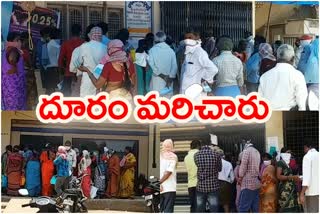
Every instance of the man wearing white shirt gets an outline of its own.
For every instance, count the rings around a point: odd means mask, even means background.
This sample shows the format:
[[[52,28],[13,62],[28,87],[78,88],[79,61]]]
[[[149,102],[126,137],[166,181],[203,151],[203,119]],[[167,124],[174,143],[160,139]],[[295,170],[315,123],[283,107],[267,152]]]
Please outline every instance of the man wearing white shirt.
[[[160,195],[161,193],[160,200],[160,212],[169,213],[173,213],[174,211],[174,207],[176,195],[177,181],[176,167],[177,165],[178,159],[176,155],[173,151],[173,141],[170,139],[166,139],[162,144],[162,150],[160,154]]]
[[[87,68],[92,72],[99,63],[102,58],[107,54],[107,49],[105,45],[101,42],[102,40],[102,31],[100,27],[93,27],[88,35],[90,39],[90,41],[81,45],[79,48],[79,60],[83,65],[83,66]],[[88,73],[84,72],[82,76],[80,90],[80,97],[84,97],[88,95],[96,95],[97,90],[88,75]]]
[[[218,176],[219,182],[220,180],[219,199],[219,204],[224,207],[224,212],[226,213],[230,212],[229,206],[231,199],[231,194],[232,188],[231,184],[233,183],[235,178],[232,164],[229,162],[225,160],[225,156],[223,150],[219,148],[218,153],[221,155],[222,159],[222,169],[219,173]]]
[[[304,144],[304,152],[306,153],[304,157],[303,158],[302,181],[302,190],[300,194],[300,202],[305,205],[304,206],[304,212],[309,213],[318,213],[319,211],[319,153],[313,146],[314,142],[310,139],[306,139],[305,143]]]
[[[306,102],[308,94],[305,79],[302,73],[293,67],[294,59],[294,50],[292,46],[287,44],[284,44],[279,47],[277,51],[277,63],[275,67],[262,75],[260,79],[260,83],[258,93],[263,97],[270,101],[272,109],[275,110],[289,111],[290,110],[298,110],[302,111],[306,110]]]
[[[198,38],[198,33],[190,29],[186,32],[184,41],[185,47],[185,58],[184,62],[182,66],[181,77],[182,77],[181,82],[180,93],[184,94],[187,88],[194,84],[201,84],[203,80],[208,82],[209,84],[213,84],[213,80],[214,76],[218,73],[218,69],[211,60],[210,60],[206,51],[202,49],[200,40]]]

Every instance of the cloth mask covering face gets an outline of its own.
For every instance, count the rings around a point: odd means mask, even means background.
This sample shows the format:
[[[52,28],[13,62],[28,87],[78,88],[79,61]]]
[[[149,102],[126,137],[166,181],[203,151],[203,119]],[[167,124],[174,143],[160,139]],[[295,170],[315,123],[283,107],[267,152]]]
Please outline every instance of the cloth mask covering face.
[[[288,165],[289,165],[291,157],[291,154],[289,153],[281,153],[280,155],[283,161]]]
[[[65,146],[65,148],[68,152],[71,148],[70,146]]]
[[[185,48],[185,53],[194,52],[192,51],[199,46],[197,45],[201,45],[200,44],[198,41],[190,39],[186,39],[184,40]]]
[[[269,161],[264,161],[264,165],[267,166],[271,165],[271,160],[267,160]]]

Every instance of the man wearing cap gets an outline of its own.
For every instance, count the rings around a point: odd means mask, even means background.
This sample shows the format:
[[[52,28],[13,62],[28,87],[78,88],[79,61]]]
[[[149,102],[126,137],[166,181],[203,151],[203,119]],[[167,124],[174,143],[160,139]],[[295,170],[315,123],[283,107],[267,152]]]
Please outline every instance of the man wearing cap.
[[[101,42],[102,40],[102,29],[99,27],[93,27],[88,34],[90,41],[83,44],[79,47],[79,52],[78,61],[82,63],[82,67],[80,64],[78,68],[78,69],[82,71],[86,71],[86,70],[82,68],[84,67],[88,68],[91,73],[99,63],[102,58],[107,54],[107,49],[105,45]],[[92,82],[87,72],[83,72],[81,81],[80,92],[80,97],[84,97],[88,95],[96,95],[97,90],[95,86]]]
[[[303,55],[306,55],[308,51],[304,49],[306,48],[305,47],[309,45],[310,44],[312,40],[312,36],[308,35],[303,35],[300,39],[300,45],[297,49],[295,55],[295,60],[294,67],[297,68],[298,68],[299,63],[301,58],[303,58]]]
[[[65,147],[67,152],[67,159],[69,163],[69,174],[70,176],[75,169],[76,169],[77,161],[77,157],[76,152],[70,147],[72,146],[71,141],[67,140],[65,143]]]
[[[177,72],[177,65],[175,52],[170,48],[170,46],[165,43],[166,39],[166,33],[159,31],[161,32],[156,33],[154,40],[156,44],[149,50],[149,55],[148,62],[153,72],[150,84],[151,91],[158,91],[162,97],[163,96],[170,98],[173,94],[173,80],[176,76]],[[170,89],[172,90],[166,90],[166,88]]]

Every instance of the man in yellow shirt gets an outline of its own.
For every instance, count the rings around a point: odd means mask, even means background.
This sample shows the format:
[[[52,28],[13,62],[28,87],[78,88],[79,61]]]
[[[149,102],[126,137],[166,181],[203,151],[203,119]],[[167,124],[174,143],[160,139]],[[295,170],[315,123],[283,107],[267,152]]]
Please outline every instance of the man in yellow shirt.
[[[197,205],[196,196],[197,176],[197,167],[195,163],[194,156],[199,150],[201,145],[201,142],[198,140],[193,140],[190,145],[191,150],[189,151],[184,160],[185,165],[188,173],[188,189],[190,204],[190,212],[192,213],[196,213],[196,203]]]

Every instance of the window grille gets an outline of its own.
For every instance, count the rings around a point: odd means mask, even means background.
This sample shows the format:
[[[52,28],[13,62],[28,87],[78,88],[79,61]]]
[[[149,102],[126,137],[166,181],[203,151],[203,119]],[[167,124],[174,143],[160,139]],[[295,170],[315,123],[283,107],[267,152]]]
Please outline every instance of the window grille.
[[[123,28],[123,9],[108,9],[108,25],[109,31],[108,33],[109,37],[113,39],[121,28]]]

